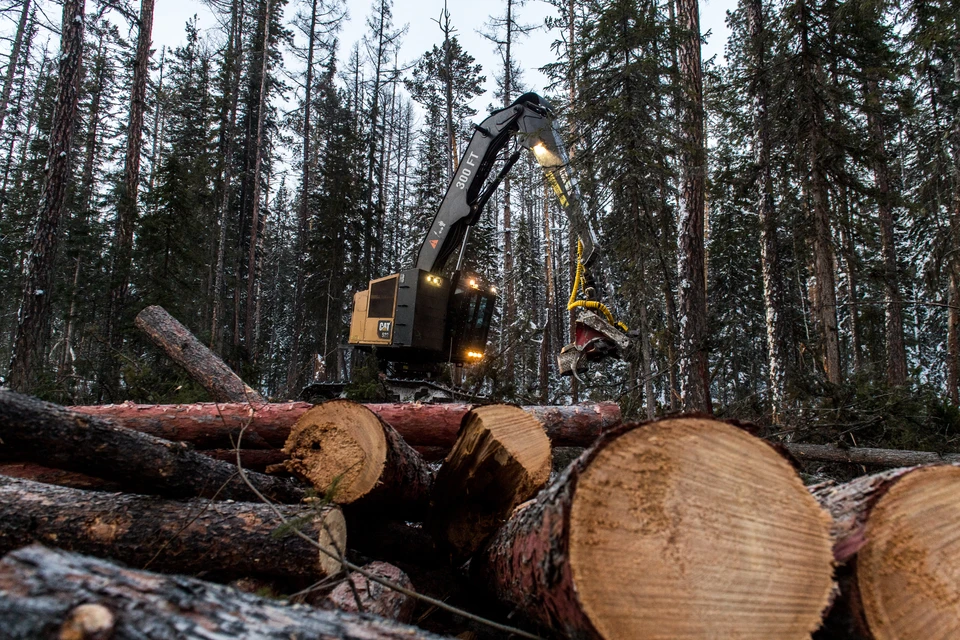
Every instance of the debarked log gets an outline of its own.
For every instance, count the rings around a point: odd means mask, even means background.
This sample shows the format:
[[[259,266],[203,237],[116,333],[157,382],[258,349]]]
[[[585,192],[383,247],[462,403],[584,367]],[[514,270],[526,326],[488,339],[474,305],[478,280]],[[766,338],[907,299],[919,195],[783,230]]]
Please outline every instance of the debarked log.
[[[0,388],[0,459],[17,462],[32,462],[51,467],[82,473],[112,481],[133,492],[174,497],[216,497],[223,499],[258,501],[259,497],[238,475],[236,466],[194,452],[186,442],[172,442],[120,427],[96,417],[67,410],[62,407]],[[247,475],[249,482],[268,498],[285,503],[299,502],[305,494],[301,485],[292,478],[276,478],[250,471]]]
[[[340,572],[339,556],[346,551],[346,526],[339,508],[332,506],[298,508],[286,506],[278,507],[284,517],[294,522],[306,536],[324,548],[326,553],[291,531],[275,535],[282,523],[268,505],[253,503],[221,502],[202,499],[175,501],[148,496],[86,491],[0,476],[0,554],[36,542],[95,556],[111,558],[131,566],[167,572],[194,573],[205,571],[228,576],[261,575],[314,580]]]
[[[9,640],[34,640],[38,638],[110,638],[114,640],[167,640],[171,638],[230,638],[242,640],[289,640],[293,638],[309,638],[367,640],[441,640],[438,636],[411,626],[379,618],[300,605],[290,605],[240,592],[232,588],[182,576],[169,576],[124,568],[102,560],[34,545],[9,554],[0,561],[0,628]]]
[[[67,407],[75,411],[108,419],[119,425],[169,440],[189,442],[201,449],[233,449],[241,429],[245,427],[242,443],[243,448],[280,449],[284,445],[293,425],[313,405],[302,402],[260,404],[240,403],[204,403],[173,405],[146,405],[133,403]],[[365,405],[399,433],[408,444],[417,449],[429,460],[442,459],[455,443],[463,417],[473,406],[464,404],[421,404],[389,403]],[[524,408],[542,423],[553,446],[588,446],[602,433],[620,422],[620,408],[615,402],[567,406],[528,406]]]
[[[650,423],[625,425],[605,435],[533,499],[520,507],[471,563],[479,580],[498,598],[535,621],[575,638],[666,638],[688,640],[710,637],[805,639],[818,628],[833,587],[829,517],[808,492],[790,463],[767,443],[734,426],[700,417],[676,417]]]
[[[836,485],[824,485],[814,489],[814,494],[834,517],[835,554],[837,561],[849,565],[841,578],[841,607],[846,615],[835,615],[846,627],[843,632],[875,640],[906,640],[916,638],[943,640],[960,637],[960,500],[960,468],[950,465],[889,470]]]

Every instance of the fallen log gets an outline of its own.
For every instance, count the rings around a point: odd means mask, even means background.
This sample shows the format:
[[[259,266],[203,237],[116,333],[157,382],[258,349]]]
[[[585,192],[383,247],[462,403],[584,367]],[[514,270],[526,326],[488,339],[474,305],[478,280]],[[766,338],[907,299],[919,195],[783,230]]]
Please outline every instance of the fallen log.
[[[30,462],[91,475],[115,482],[129,491],[173,497],[216,497],[223,499],[258,501],[259,497],[239,477],[235,466],[192,451],[187,443],[167,441],[117,426],[99,418],[66,410],[62,407],[0,388],[0,458],[19,462]],[[279,502],[299,502],[305,494],[301,486],[294,479],[273,477],[251,472],[247,476],[251,484],[266,496]]]
[[[360,573],[353,572],[326,596],[321,604],[326,607],[354,613],[369,613],[400,622],[410,623],[416,602],[409,596],[372,581]],[[376,561],[363,565],[362,570],[411,590],[413,586],[409,577],[401,570],[395,566],[382,561]]]
[[[237,403],[220,404],[204,403],[173,405],[138,405],[132,403],[67,407],[74,411],[109,419],[119,425],[169,440],[189,442],[202,449],[233,449],[240,429],[246,426],[243,438],[244,448],[280,449],[284,444],[294,423],[314,405],[302,402],[261,404]],[[365,405],[399,433],[407,443],[424,453],[425,459],[442,459],[455,443],[463,417],[473,406],[465,404],[419,404],[389,403]],[[553,446],[589,446],[601,433],[620,423],[620,410],[616,403],[604,403],[567,406],[528,406],[523,409],[533,414],[543,425]]]
[[[138,495],[84,491],[0,476],[0,554],[36,542],[53,545],[64,549],[116,560],[135,567],[145,567],[164,572],[195,573],[204,571],[231,576],[259,575],[311,579],[334,575],[341,570],[337,555],[346,551],[346,525],[338,507],[311,508],[280,507],[281,513],[301,524],[300,530],[326,549],[327,554],[291,532],[279,538],[273,533],[282,523],[268,505],[254,503],[218,502],[201,499],[182,502]]]
[[[314,407],[302,415],[292,429],[283,450],[290,457],[284,463],[284,469],[308,482],[321,494],[340,504],[351,504],[363,499],[367,506],[402,513],[405,519],[416,520],[426,510],[434,474],[419,455],[405,443],[396,431],[363,405],[347,400],[333,400]]]
[[[32,545],[9,554],[0,561],[0,628],[9,640],[33,640],[37,638],[91,638],[95,635],[65,635],[63,626],[69,622],[88,634],[95,621],[102,634],[115,640],[186,638],[233,638],[247,640],[289,640],[293,638],[388,640],[439,640],[440,636],[406,625],[383,619],[298,605],[289,605],[239,592],[229,587],[182,576],[171,576],[122,568],[106,561]]]
[[[876,640],[910,639],[917,638],[944,640],[960,637],[960,527],[960,467],[943,466],[897,469],[859,478],[847,483],[815,489],[814,495],[833,514],[836,561],[849,564],[849,573],[841,582],[842,601],[847,610],[848,631]]]
[[[430,510],[427,525],[434,536],[457,560],[462,561],[473,555],[506,520],[515,507],[530,498],[541,489],[549,478],[552,466],[551,447],[541,424],[530,414],[517,407],[508,405],[492,405],[473,409],[465,416],[459,437],[437,474],[430,500]]]
[[[0,468],[0,476],[4,476],[63,486],[77,489],[107,491],[118,492],[121,488],[118,484],[95,477],[80,473],[50,468],[32,463],[1,463]]]
[[[605,435],[532,500],[522,505],[471,563],[478,579],[497,597],[535,621],[575,638],[655,638],[688,639],[714,637],[805,639],[818,627],[833,586],[829,518],[806,489],[791,465],[768,444],[731,425],[700,417],[678,417],[645,424],[627,424]]]
[[[837,462],[888,467],[901,467],[960,462],[960,454],[874,448],[858,447],[854,448],[838,447],[834,445],[826,445],[791,443],[782,444],[798,461],[809,461]]]
[[[183,325],[160,306],[155,305],[144,308],[134,319],[135,326],[145,333],[152,342],[164,350],[167,355],[180,366],[218,402],[264,403],[265,399],[256,391],[244,383],[221,359],[202,343]]]

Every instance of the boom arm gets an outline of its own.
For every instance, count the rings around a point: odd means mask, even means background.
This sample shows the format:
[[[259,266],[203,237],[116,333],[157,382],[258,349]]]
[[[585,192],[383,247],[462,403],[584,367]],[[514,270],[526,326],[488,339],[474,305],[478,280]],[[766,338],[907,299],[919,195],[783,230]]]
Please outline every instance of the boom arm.
[[[519,150],[513,153],[497,176],[487,182],[498,154],[508,143],[512,135],[518,135],[520,146],[532,151],[558,198],[579,240],[577,275],[568,309],[579,308],[574,341],[564,347],[558,357],[558,367],[562,376],[586,371],[587,360],[599,360],[611,355],[622,354],[631,346],[624,325],[616,322],[608,309],[596,298],[597,286],[591,269],[600,259],[599,245],[582,207],[582,201],[568,157],[553,123],[554,115],[548,103],[534,93],[527,93],[517,99],[511,106],[493,113],[477,127],[418,254],[417,269],[438,274],[454,250],[462,243],[469,228],[477,222],[484,206],[521,154]],[[576,300],[580,284],[586,300]]]
[[[496,158],[514,134],[519,136],[520,145],[532,151],[546,175],[583,246],[582,260],[586,270],[587,284],[593,286],[590,269],[597,255],[597,240],[582,210],[580,197],[568,158],[557,131],[553,127],[554,115],[549,105],[535,93],[527,93],[518,98],[511,106],[493,113],[476,128],[444,199],[420,248],[416,267],[434,273],[441,271],[452,252],[461,244],[468,228],[477,222],[484,206],[519,156],[519,151],[512,155],[503,169],[492,182],[486,183]]]

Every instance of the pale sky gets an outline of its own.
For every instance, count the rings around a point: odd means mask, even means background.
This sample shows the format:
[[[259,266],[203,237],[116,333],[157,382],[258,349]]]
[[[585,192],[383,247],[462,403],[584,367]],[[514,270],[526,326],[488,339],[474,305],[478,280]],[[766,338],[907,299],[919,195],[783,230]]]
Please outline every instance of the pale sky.
[[[503,2],[480,2],[464,0],[448,0],[448,9],[462,46],[482,64],[487,80],[487,94],[477,99],[473,107],[482,115],[491,104],[494,73],[501,65],[492,43],[480,36],[491,13],[503,13]],[[393,11],[395,25],[408,27],[400,52],[400,63],[411,64],[423,53],[441,41],[442,34],[435,21],[442,13],[444,0],[395,0]],[[542,27],[517,42],[515,56],[524,71],[523,80],[530,90],[544,92],[548,79],[536,69],[554,60],[550,46],[555,36],[542,28],[544,20],[554,9],[542,0],[530,0],[518,10],[518,21]],[[160,0],[157,4],[154,31],[154,46],[158,51],[162,45],[175,46],[182,42],[184,22],[195,13],[199,16],[201,28],[212,28],[215,23],[208,9],[198,0]],[[722,62],[724,44],[728,32],[725,23],[725,12],[735,6],[735,0],[703,0],[701,4],[701,31],[712,33],[703,49],[704,60],[714,55]],[[349,19],[340,33],[341,60],[347,56],[353,45],[365,35],[365,22],[373,4],[373,0],[347,0]],[[292,0],[287,7],[287,14],[292,17],[297,0]]]

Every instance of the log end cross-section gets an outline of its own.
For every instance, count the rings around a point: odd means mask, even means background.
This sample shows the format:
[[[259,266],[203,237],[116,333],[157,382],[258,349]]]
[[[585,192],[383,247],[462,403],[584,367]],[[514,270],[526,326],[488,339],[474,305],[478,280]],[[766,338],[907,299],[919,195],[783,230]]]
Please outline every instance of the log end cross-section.
[[[542,424],[531,414],[516,406],[506,405],[492,405],[473,409],[464,417],[458,440],[438,473],[431,498],[430,527],[439,543],[446,545],[458,558],[469,558],[502,525],[515,507],[530,498],[543,487],[549,478],[552,466],[551,446]]]
[[[666,638],[688,640],[704,637],[806,639],[818,626],[833,589],[830,519],[808,492],[789,463],[768,444],[731,425],[708,419],[681,417],[640,425],[626,425],[604,436],[532,501],[519,509],[489,543],[480,560],[481,576],[501,599],[523,610],[528,616],[575,638]]]
[[[374,489],[383,473],[387,455],[387,443],[378,416],[362,405],[348,401],[334,400],[317,406],[304,413],[292,428],[283,450],[290,457],[284,464],[290,472],[308,481],[319,491],[328,492],[333,501],[343,504],[354,502]]]
[[[960,467],[938,466],[913,470],[902,477],[876,502],[867,521],[864,535],[866,542],[857,555],[856,574],[864,617],[875,640],[905,640],[909,639],[942,640],[960,637],[960,499]]]

